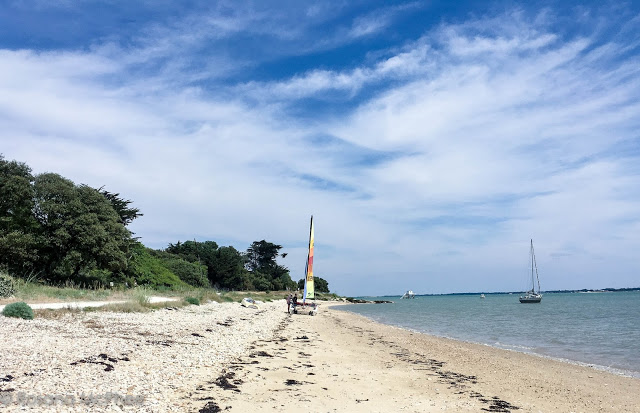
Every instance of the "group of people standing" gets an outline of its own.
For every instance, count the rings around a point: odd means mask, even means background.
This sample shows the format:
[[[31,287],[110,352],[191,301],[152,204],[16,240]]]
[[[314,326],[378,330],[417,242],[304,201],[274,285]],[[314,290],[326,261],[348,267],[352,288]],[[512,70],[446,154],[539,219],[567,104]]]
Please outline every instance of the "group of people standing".
[[[290,309],[292,303],[295,307],[297,304],[297,294],[289,294],[287,297],[286,302],[287,300],[287,312],[290,312]]]

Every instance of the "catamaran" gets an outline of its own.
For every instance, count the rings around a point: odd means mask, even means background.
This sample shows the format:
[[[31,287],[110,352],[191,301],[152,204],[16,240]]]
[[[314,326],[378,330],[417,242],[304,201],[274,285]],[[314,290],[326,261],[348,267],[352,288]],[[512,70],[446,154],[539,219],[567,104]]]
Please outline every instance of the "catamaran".
[[[532,239],[531,241],[530,253],[531,257],[531,275],[532,289],[528,291],[522,296],[521,295],[519,299],[520,303],[541,303],[542,294],[540,292],[540,286],[537,267],[537,262],[536,264],[534,249]],[[535,284],[536,279],[537,281],[538,289],[536,293]],[[534,276],[534,269],[535,271],[535,279]]]
[[[306,263],[305,274],[304,292],[303,293],[302,302],[298,302],[292,306],[292,311],[295,315],[300,312],[310,314],[308,315],[313,315],[317,314],[317,306],[315,302],[315,295],[313,275],[314,240],[314,235],[313,216],[311,216],[308,255]],[[313,299],[313,303],[308,303],[306,299]]]

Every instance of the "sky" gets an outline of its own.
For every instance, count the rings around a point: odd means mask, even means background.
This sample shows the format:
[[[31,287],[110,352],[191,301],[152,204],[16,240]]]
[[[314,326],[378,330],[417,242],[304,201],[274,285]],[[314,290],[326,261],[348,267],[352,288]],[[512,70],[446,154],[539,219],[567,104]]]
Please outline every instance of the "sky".
[[[386,1],[30,0],[7,0],[0,3],[0,154],[29,165],[34,173],[55,172],[76,182],[119,193],[145,214],[129,226],[146,246],[160,249],[178,241],[209,240],[244,251],[252,242],[264,239],[282,246],[287,257],[278,259],[296,281],[304,276],[311,214],[315,224],[315,275],[328,280],[331,291],[350,296],[400,294],[409,289],[419,294],[462,292],[524,291],[527,287],[530,239],[534,243],[542,290],[640,287],[640,17],[639,2]]]

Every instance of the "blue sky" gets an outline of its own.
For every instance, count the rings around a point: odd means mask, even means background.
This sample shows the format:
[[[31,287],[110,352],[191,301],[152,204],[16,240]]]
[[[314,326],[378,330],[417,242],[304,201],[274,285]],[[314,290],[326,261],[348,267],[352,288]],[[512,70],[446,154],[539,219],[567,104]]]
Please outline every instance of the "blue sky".
[[[485,2],[415,1],[409,2],[341,1],[175,1],[11,0],[0,3],[0,154],[29,164],[36,173],[52,171],[78,182],[120,193],[145,213],[130,227],[148,247],[159,248],[187,239],[211,240],[245,250],[252,241],[265,239],[282,245],[287,257],[281,260],[296,280],[303,277],[310,214],[316,222],[315,272],[329,281],[332,290],[345,295],[400,294],[409,288],[418,293],[513,291],[525,289],[529,240],[534,240],[543,289],[640,287],[640,166],[640,5],[636,2]]]

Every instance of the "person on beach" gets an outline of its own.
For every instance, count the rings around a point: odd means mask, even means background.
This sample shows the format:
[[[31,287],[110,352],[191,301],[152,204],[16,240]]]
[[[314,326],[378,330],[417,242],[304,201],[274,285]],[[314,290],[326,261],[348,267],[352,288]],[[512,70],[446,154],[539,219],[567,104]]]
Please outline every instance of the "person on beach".
[[[296,293],[293,297],[292,301],[295,307],[297,304],[297,295]]]
[[[290,312],[290,307],[292,299],[292,294],[289,294],[286,299],[287,305],[287,312]]]

